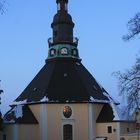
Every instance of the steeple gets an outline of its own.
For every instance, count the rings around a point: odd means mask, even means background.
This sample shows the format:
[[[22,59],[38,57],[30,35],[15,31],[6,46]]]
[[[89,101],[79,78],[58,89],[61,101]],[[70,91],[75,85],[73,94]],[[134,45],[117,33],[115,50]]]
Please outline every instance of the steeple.
[[[52,36],[53,41],[51,42],[52,41],[48,42],[51,43],[48,45],[54,44],[63,43],[67,43],[77,45],[78,42],[75,41],[77,41],[76,38],[74,42],[73,32],[74,24],[72,20],[72,18],[70,14],[68,14],[68,0],[56,0],[57,6],[57,12],[53,19],[53,21],[51,25],[51,26],[53,30],[53,38]]]
[[[73,33],[74,23],[73,23],[71,15],[68,12],[68,0],[56,0],[57,6],[57,12],[54,17],[51,25],[52,29],[52,37],[48,39],[49,47],[49,53],[48,58],[58,57],[59,55],[59,58],[61,54],[60,54],[61,51],[60,48],[64,47],[68,49],[69,50],[63,49],[64,55],[62,54],[62,56],[67,57],[77,57],[79,59],[77,47],[78,43],[78,39],[74,37],[73,38]],[[60,46],[62,47],[57,47]],[[59,54],[57,53],[58,52],[59,52]]]

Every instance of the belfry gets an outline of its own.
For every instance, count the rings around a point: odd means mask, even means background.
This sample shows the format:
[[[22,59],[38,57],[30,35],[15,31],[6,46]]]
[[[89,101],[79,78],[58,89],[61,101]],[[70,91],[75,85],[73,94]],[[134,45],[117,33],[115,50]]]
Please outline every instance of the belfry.
[[[52,37],[48,39],[48,56],[45,61],[45,65],[43,67],[35,77],[23,91],[15,100],[11,105],[11,109],[5,114],[4,119],[5,126],[4,133],[6,140],[65,140],[94,140],[98,139],[105,140],[120,140],[118,135],[120,129],[117,123],[120,119],[115,109],[118,103],[112,99],[108,93],[96,80],[88,71],[83,65],[79,56],[78,47],[78,38],[74,37],[73,34],[74,23],[71,16],[68,12],[68,0],[56,0],[57,6],[57,12],[54,17],[51,25],[52,31]],[[114,139],[107,134],[110,133],[111,133]],[[102,131],[99,129],[102,128]],[[111,124],[113,121],[113,125]],[[107,128],[108,133],[106,131]]]

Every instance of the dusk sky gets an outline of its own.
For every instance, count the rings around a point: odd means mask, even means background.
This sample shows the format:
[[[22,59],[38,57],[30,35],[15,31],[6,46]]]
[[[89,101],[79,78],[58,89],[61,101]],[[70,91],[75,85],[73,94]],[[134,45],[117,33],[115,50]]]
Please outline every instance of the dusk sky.
[[[140,48],[139,45],[139,39],[137,38],[128,42],[124,42],[121,37],[128,32],[126,27],[128,20],[134,16],[136,12],[140,12],[140,0],[69,0],[69,12],[72,16],[75,24],[74,32],[74,36],[79,38],[79,43],[78,47],[83,64],[102,86],[115,98],[122,103],[122,100],[118,96],[117,79],[111,75],[113,72],[118,71],[124,72],[125,70],[130,68],[135,62],[136,55],[138,54]],[[55,0],[8,0],[5,6],[7,10],[4,15],[0,15],[0,76],[1,84],[0,89],[4,89],[4,93],[2,96],[2,112],[4,112],[8,109],[8,105],[20,94],[31,81],[43,66],[47,57],[48,46],[47,39],[52,36],[52,31],[50,25],[52,22],[53,17],[56,12],[56,5]]]

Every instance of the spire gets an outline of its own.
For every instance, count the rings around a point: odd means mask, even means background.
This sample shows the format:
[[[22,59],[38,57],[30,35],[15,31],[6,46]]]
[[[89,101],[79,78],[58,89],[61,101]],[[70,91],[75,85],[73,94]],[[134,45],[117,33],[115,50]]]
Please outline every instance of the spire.
[[[53,32],[53,37],[48,40],[50,48],[52,44],[56,44],[65,43],[72,44],[77,46],[78,42],[78,39],[73,37],[73,32],[74,24],[72,20],[72,18],[70,14],[68,14],[68,10],[67,6],[68,4],[68,0],[56,0],[57,6],[57,12],[54,17],[53,20],[52,24],[51,25]]]
[[[49,46],[49,50],[48,59],[56,58],[61,57],[61,58],[68,57],[77,58],[79,59],[78,51],[77,47],[78,43],[78,39],[74,37],[73,38],[73,33],[74,23],[73,23],[71,15],[68,12],[68,0],[56,0],[57,6],[57,12],[54,16],[53,21],[51,25],[52,31],[52,37],[48,39]]]

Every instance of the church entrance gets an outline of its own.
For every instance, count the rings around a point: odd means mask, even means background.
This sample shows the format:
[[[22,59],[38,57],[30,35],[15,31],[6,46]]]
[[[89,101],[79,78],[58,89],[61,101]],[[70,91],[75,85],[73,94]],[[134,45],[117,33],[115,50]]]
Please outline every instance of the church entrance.
[[[72,125],[68,124],[67,124],[63,126],[63,140],[73,140],[72,127]]]

